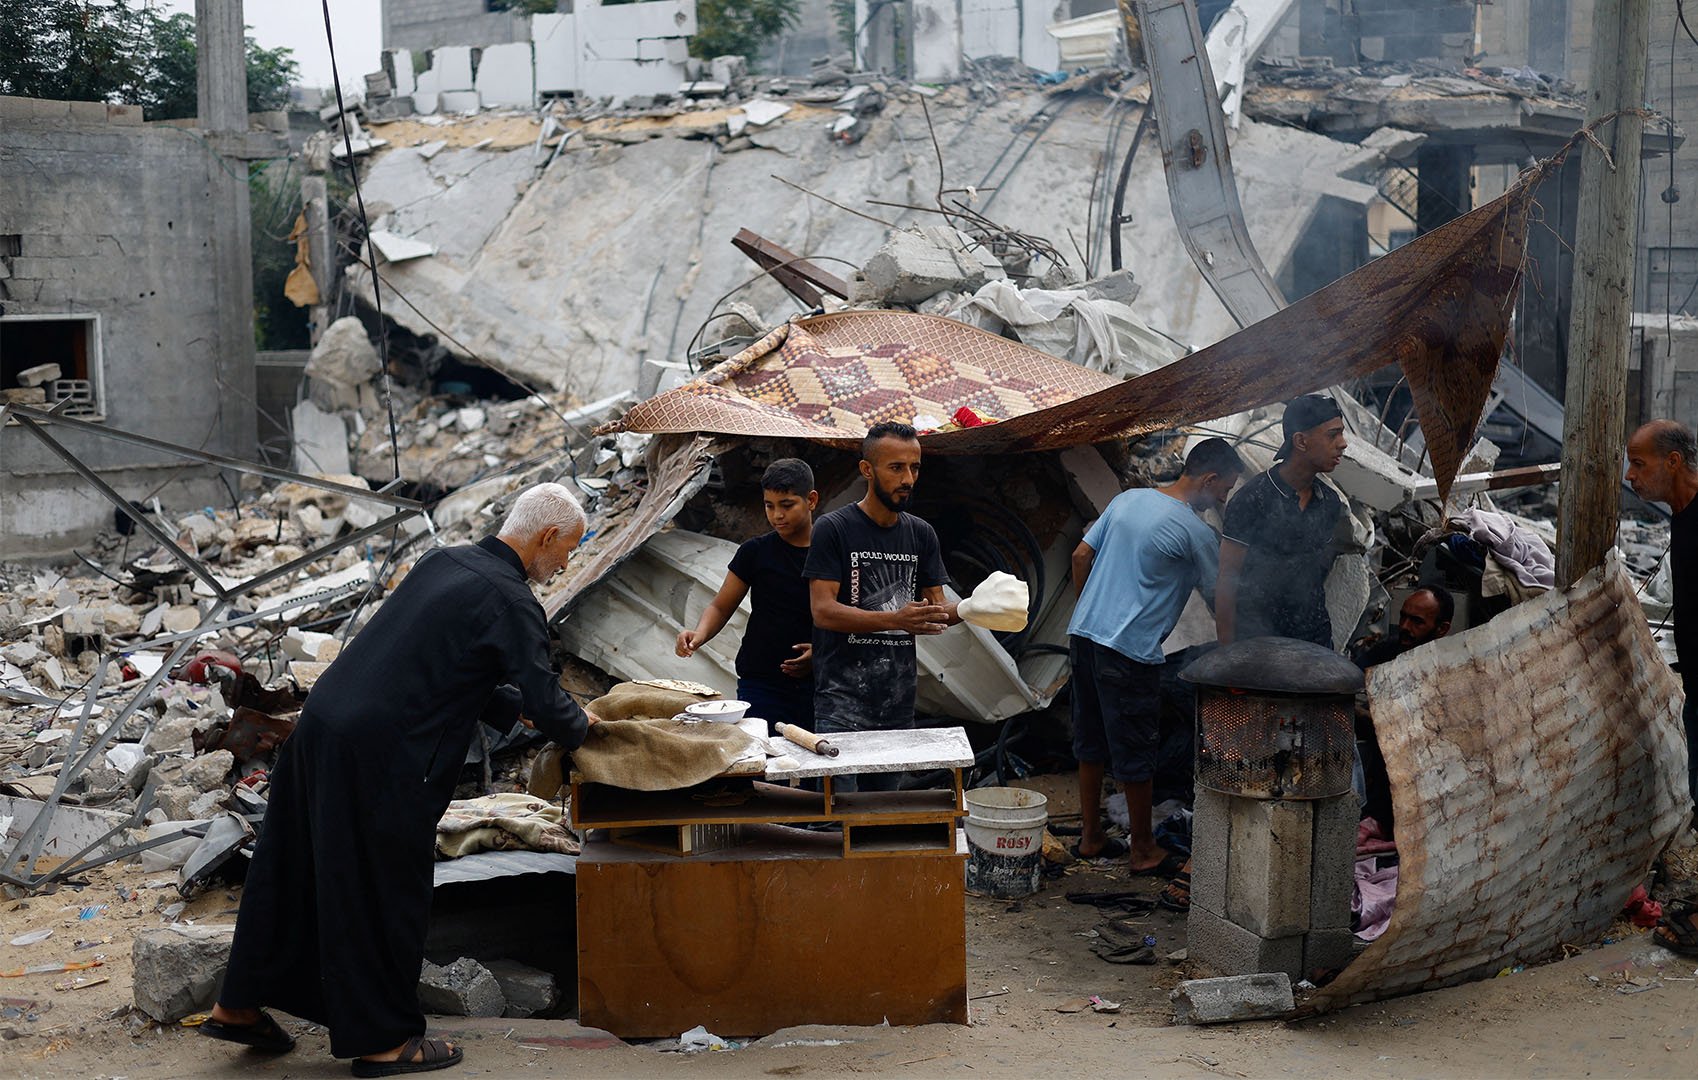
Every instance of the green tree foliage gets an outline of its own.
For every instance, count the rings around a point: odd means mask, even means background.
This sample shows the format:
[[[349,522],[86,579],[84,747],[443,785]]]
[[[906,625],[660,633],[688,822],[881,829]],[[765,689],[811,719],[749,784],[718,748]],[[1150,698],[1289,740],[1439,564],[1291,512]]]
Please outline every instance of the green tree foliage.
[[[193,17],[182,13],[165,18],[150,8],[99,0],[0,0],[0,94],[48,99],[119,102],[141,105],[148,119],[188,118],[196,115],[196,53]],[[298,66],[287,48],[263,49],[251,37],[247,41],[249,111],[277,110],[287,103],[289,86],[298,76]]]
[[[855,0],[830,0],[830,8],[841,42],[852,54],[855,50],[857,33],[856,8]]]
[[[697,0],[698,33],[689,40],[690,55],[705,59],[726,55],[740,55],[753,59],[772,39],[798,24],[800,0]]]
[[[517,12],[523,14],[547,14],[554,13],[557,9],[556,0],[495,0],[491,7]]]

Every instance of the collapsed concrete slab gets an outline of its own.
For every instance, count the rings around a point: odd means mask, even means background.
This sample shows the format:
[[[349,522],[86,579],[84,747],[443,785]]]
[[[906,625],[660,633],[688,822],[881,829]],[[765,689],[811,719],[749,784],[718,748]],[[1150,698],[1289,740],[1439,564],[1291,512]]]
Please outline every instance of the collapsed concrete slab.
[[[394,209],[384,228],[438,247],[436,256],[383,267],[382,275],[434,321],[485,363],[519,380],[596,399],[640,384],[646,360],[676,360],[720,293],[696,283],[747,279],[747,263],[728,240],[747,225],[805,255],[833,255],[856,263],[885,242],[889,230],[875,221],[838,211],[774,179],[774,174],[850,207],[875,213],[898,226],[936,224],[932,214],[867,205],[870,198],[922,203],[937,186],[935,160],[915,150],[929,139],[918,97],[892,99],[859,143],[847,148],[826,136],[838,113],[800,104],[766,127],[745,131],[750,147],[734,153],[690,136],[724,130],[730,115],[694,112],[621,130],[632,145],[612,145],[586,123],[554,159],[529,153],[535,131],[519,150],[463,148],[425,159],[419,150],[451,136],[463,119],[436,125],[377,125],[373,131],[396,133],[396,144],[372,156],[365,197]],[[1068,229],[1089,218],[1090,178],[1101,150],[1101,109],[1015,92],[980,109],[949,91],[931,105],[950,183],[978,183],[996,172],[995,192],[981,195],[976,208],[1065,248]],[[1360,148],[1307,133],[1245,120],[1233,146],[1233,160],[1252,238],[1275,273],[1292,260],[1298,241],[1328,196],[1316,187],[1290,182],[1290,162],[1303,161],[1305,175],[1330,175],[1359,161]],[[1130,308],[1147,326],[1200,348],[1232,333],[1236,325],[1175,239],[1165,211],[1125,234],[1126,261],[1143,287]],[[1168,197],[1158,154],[1135,159],[1126,206],[1165,207]],[[1040,150],[1011,171],[1002,135],[1048,105]],[[760,281],[742,293],[773,319],[795,309],[778,285]],[[389,304],[385,312],[420,335],[441,336],[409,304]],[[351,267],[350,285],[369,304],[369,271]]]
[[[1660,656],[1619,555],[1567,591],[1551,591],[1463,634],[1436,641],[1371,670],[1367,691],[1393,794],[1401,869],[1395,909],[1386,931],[1308,1004],[1323,1009],[1486,977],[1508,964],[1540,958],[1564,943],[1595,940],[1614,920],[1652,862],[1685,823],[1690,807],[1680,685]]]

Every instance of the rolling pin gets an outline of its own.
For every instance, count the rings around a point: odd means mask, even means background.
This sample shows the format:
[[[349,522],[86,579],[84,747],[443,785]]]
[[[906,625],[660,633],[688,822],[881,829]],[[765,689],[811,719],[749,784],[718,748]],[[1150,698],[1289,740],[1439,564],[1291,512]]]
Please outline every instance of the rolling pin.
[[[841,750],[820,736],[794,725],[779,723],[775,729],[778,735],[818,755],[834,758],[838,757]]]

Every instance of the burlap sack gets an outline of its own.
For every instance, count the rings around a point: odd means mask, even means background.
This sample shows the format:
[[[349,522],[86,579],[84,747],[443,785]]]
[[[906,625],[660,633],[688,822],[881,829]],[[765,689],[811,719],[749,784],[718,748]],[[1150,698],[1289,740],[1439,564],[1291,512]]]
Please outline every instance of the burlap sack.
[[[572,753],[574,768],[585,781],[642,791],[670,790],[692,786],[718,776],[755,744],[753,740],[734,724],[661,720],[607,720],[592,726],[585,743]]]
[[[565,781],[565,759],[568,751],[556,744],[550,743],[543,747],[531,764],[527,780],[527,793],[542,799],[552,800],[558,798]]]
[[[684,711],[685,707],[696,702],[716,698],[721,696],[707,687],[700,688],[707,693],[696,693],[673,686],[662,686],[647,682],[628,682],[615,685],[603,696],[590,703],[586,708],[603,721],[618,721],[634,719],[668,719]]]

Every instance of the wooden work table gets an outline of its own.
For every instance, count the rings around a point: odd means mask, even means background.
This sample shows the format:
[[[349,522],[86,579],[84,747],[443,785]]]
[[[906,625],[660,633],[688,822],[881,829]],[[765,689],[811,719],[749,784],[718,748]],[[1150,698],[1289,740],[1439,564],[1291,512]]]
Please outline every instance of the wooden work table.
[[[727,775],[689,789],[647,793],[573,781],[572,822],[580,830],[592,830],[578,860],[578,985],[581,1022],[626,1037],[667,1037],[701,1024],[721,1036],[757,1036],[797,1024],[912,1024],[967,1021],[965,946],[961,769],[974,760],[964,730],[951,729],[836,734],[840,757],[821,757],[774,739],[795,764],[772,758],[758,774],[735,764]],[[832,778],[869,772],[950,770],[952,786],[934,790],[834,793]],[[775,781],[816,779],[820,792],[781,786]]]

